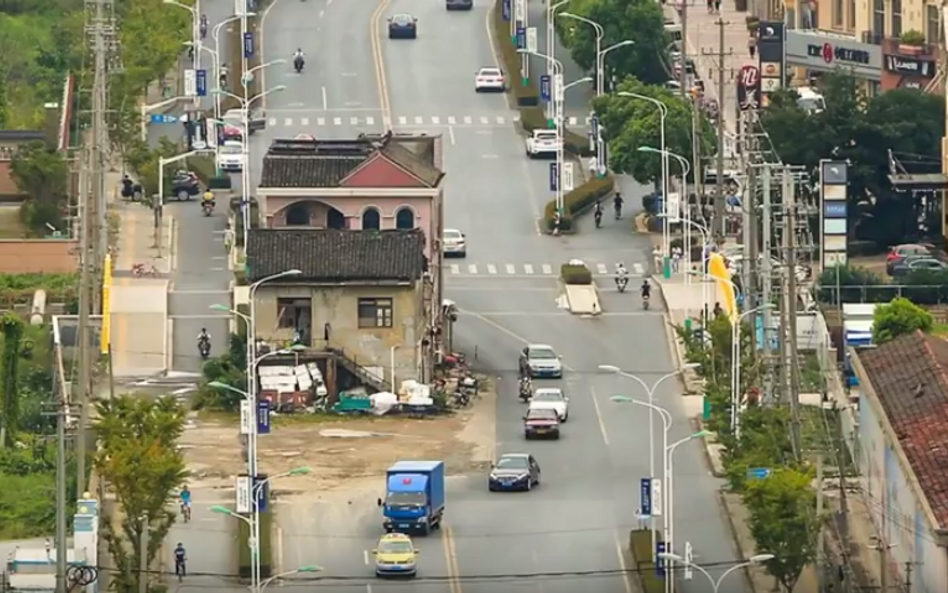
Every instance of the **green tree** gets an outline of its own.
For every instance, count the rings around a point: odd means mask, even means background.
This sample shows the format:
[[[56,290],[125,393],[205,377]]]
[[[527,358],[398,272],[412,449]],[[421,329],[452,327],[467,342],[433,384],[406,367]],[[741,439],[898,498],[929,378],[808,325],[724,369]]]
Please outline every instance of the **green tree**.
[[[167,509],[174,491],[182,485],[187,475],[183,455],[176,446],[184,429],[185,411],[170,397],[149,400],[125,395],[113,399],[101,400],[96,403],[97,417],[96,432],[100,445],[95,462],[96,469],[114,491],[122,510],[122,520],[117,532],[107,520],[103,534],[117,569],[112,576],[115,588],[120,591],[138,591],[139,578],[147,576],[139,573],[140,559],[144,555],[150,567],[175,519],[175,514]],[[141,537],[147,528],[148,548],[141,550]]]
[[[811,473],[788,468],[774,468],[767,478],[748,482],[742,497],[744,503],[750,514],[748,524],[760,553],[774,554],[774,558],[765,563],[766,569],[780,584],[787,593],[792,591],[804,567],[815,559],[819,517],[815,514],[816,496],[811,486],[813,477]]]
[[[15,153],[11,162],[11,176],[19,191],[27,197],[21,208],[21,216],[26,224],[35,232],[44,232],[47,224],[61,229],[67,193],[69,170],[64,155],[55,150],[50,150],[42,142],[34,142],[20,147]]]
[[[7,313],[0,322],[0,331],[3,335],[2,362],[0,369],[2,373],[2,412],[0,412],[0,448],[6,448],[8,438],[15,441],[20,421],[19,363],[21,355],[21,341],[24,331],[23,321],[14,313]]]
[[[229,335],[229,347],[227,352],[218,357],[210,359],[203,367],[204,384],[199,391],[196,403],[196,407],[227,411],[238,411],[242,395],[234,391],[217,389],[207,385],[212,382],[222,383],[246,392],[247,388],[246,336],[234,333]]]
[[[905,298],[895,298],[890,303],[877,306],[873,314],[873,322],[872,331],[874,343],[880,345],[893,340],[903,335],[918,331],[929,332],[933,325],[933,317],[928,311]]]
[[[661,144],[661,117],[658,109],[653,103],[639,99],[609,94],[593,100],[594,109],[599,116],[610,151],[610,168],[619,173],[628,174],[640,183],[653,183],[661,180],[661,155],[639,152],[640,147],[660,148]],[[645,84],[629,77],[618,86],[618,91],[635,93],[661,101],[667,107],[668,113],[665,122],[665,143],[667,150],[679,154],[691,162],[693,141],[691,105],[664,87]],[[699,155],[708,156],[714,151],[714,134],[707,119],[700,115],[702,144],[699,148]],[[669,159],[670,175],[680,175],[677,159]]]
[[[663,83],[669,79],[659,56],[664,56],[669,42],[664,33],[661,5],[647,0],[573,0],[568,7],[569,12],[601,24],[604,30],[602,48],[630,39],[636,44],[616,49],[609,53],[606,65],[607,80],[614,76],[619,80],[632,76],[649,83]],[[560,38],[577,64],[587,71],[595,72],[595,32],[591,26],[568,18],[562,17],[557,19],[556,24]]]
[[[135,173],[142,185],[143,191],[147,204],[152,195],[157,194],[159,189],[159,161],[162,157],[167,158],[178,154],[182,151],[176,144],[166,137],[161,137],[157,147],[153,148],[139,139],[135,139],[125,152],[125,160],[130,169]],[[170,191],[174,170],[173,166],[165,167],[165,188],[166,192]]]

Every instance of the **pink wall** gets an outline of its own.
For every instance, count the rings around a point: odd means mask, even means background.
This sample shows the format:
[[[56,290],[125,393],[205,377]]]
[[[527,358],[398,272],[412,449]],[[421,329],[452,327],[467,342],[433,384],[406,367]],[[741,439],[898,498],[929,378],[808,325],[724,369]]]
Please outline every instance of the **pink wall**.
[[[274,196],[265,198],[266,226],[270,228],[284,228],[297,226],[287,224],[286,215],[293,205],[305,204],[309,214],[309,226],[313,228],[326,228],[327,214],[331,208],[335,208],[345,216],[348,229],[359,230],[363,228],[363,214],[372,207],[380,212],[380,229],[396,229],[396,213],[406,208],[414,212],[414,227],[424,229],[427,238],[426,255],[430,257],[432,250],[431,238],[439,236],[435,214],[434,198],[396,198],[374,197],[370,198],[342,197],[323,198],[314,196],[310,198]]]

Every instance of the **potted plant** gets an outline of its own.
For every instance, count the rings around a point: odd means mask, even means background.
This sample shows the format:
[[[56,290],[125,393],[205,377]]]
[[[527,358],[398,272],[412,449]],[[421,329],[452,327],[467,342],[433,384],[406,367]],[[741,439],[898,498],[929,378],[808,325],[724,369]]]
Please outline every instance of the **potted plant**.
[[[917,30],[911,29],[902,33],[899,39],[899,50],[904,53],[915,54],[921,53],[926,41],[924,34]]]
[[[756,34],[759,28],[760,22],[759,17],[752,15],[747,15],[745,19],[747,29],[750,34]]]

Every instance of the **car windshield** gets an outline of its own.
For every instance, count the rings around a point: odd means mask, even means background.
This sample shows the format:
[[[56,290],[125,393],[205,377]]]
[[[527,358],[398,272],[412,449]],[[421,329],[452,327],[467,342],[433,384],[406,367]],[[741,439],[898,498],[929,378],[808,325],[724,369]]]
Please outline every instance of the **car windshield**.
[[[562,393],[558,391],[548,390],[538,390],[533,396],[533,401],[559,402],[564,400],[564,397]]]
[[[444,230],[444,238],[451,240],[457,240],[462,238],[462,234],[458,231],[448,230]]]
[[[386,504],[391,505],[420,506],[424,506],[426,502],[425,495],[422,493],[404,492],[392,492],[387,495]]]
[[[411,16],[405,15],[397,15],[393,17],[393,22],[399,25],[405,25],[410,24],[413,20]]]
[[[529,358],[537,360],[545,360],[556,359],[557,357],[555,353],[552,349],[548,348],[531,348],[529,352]]]
[[[379,543],[378,551],[383,554],[409,554],[413,552],[413,547],[411,542],[406,540],[384,540]]]
[[[540,140],[556,140],[556,132],[537,132],[535,135],[536,138]]]
[[[225,145],[219,148],[222,154],[237,155],[242,152],[242,147],[238,145]]]
[[[527,458],[522,456],[513,456],[509,457],[501,457],[495,466],[500,469],[527,469],[529,465]]]
[[[498,76],[502,73],[497,69],[482,69],[480,73],[483,76]]]

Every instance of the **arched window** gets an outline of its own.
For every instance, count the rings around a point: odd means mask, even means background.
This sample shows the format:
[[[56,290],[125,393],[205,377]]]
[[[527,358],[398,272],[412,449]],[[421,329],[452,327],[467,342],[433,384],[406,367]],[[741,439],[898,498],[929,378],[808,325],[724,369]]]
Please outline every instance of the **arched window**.
[[[327,216],[326,227],[330,229],[345,229],[347,226],[345,215],[335,208],[330,208],[327,212]]]
[[[362,219],[362,229],[367,230],[380,230],[380,214],[378,210],[370,207],[363,212]]]
[[[409,208],[401,208],[396,215],[396,229],[409,230],[415,228],[415,217],[413,211]]]
[[[305,203],[298,203],[289,207],[286,212],[286,226],[310,226],[310,213],[308,205]]]

